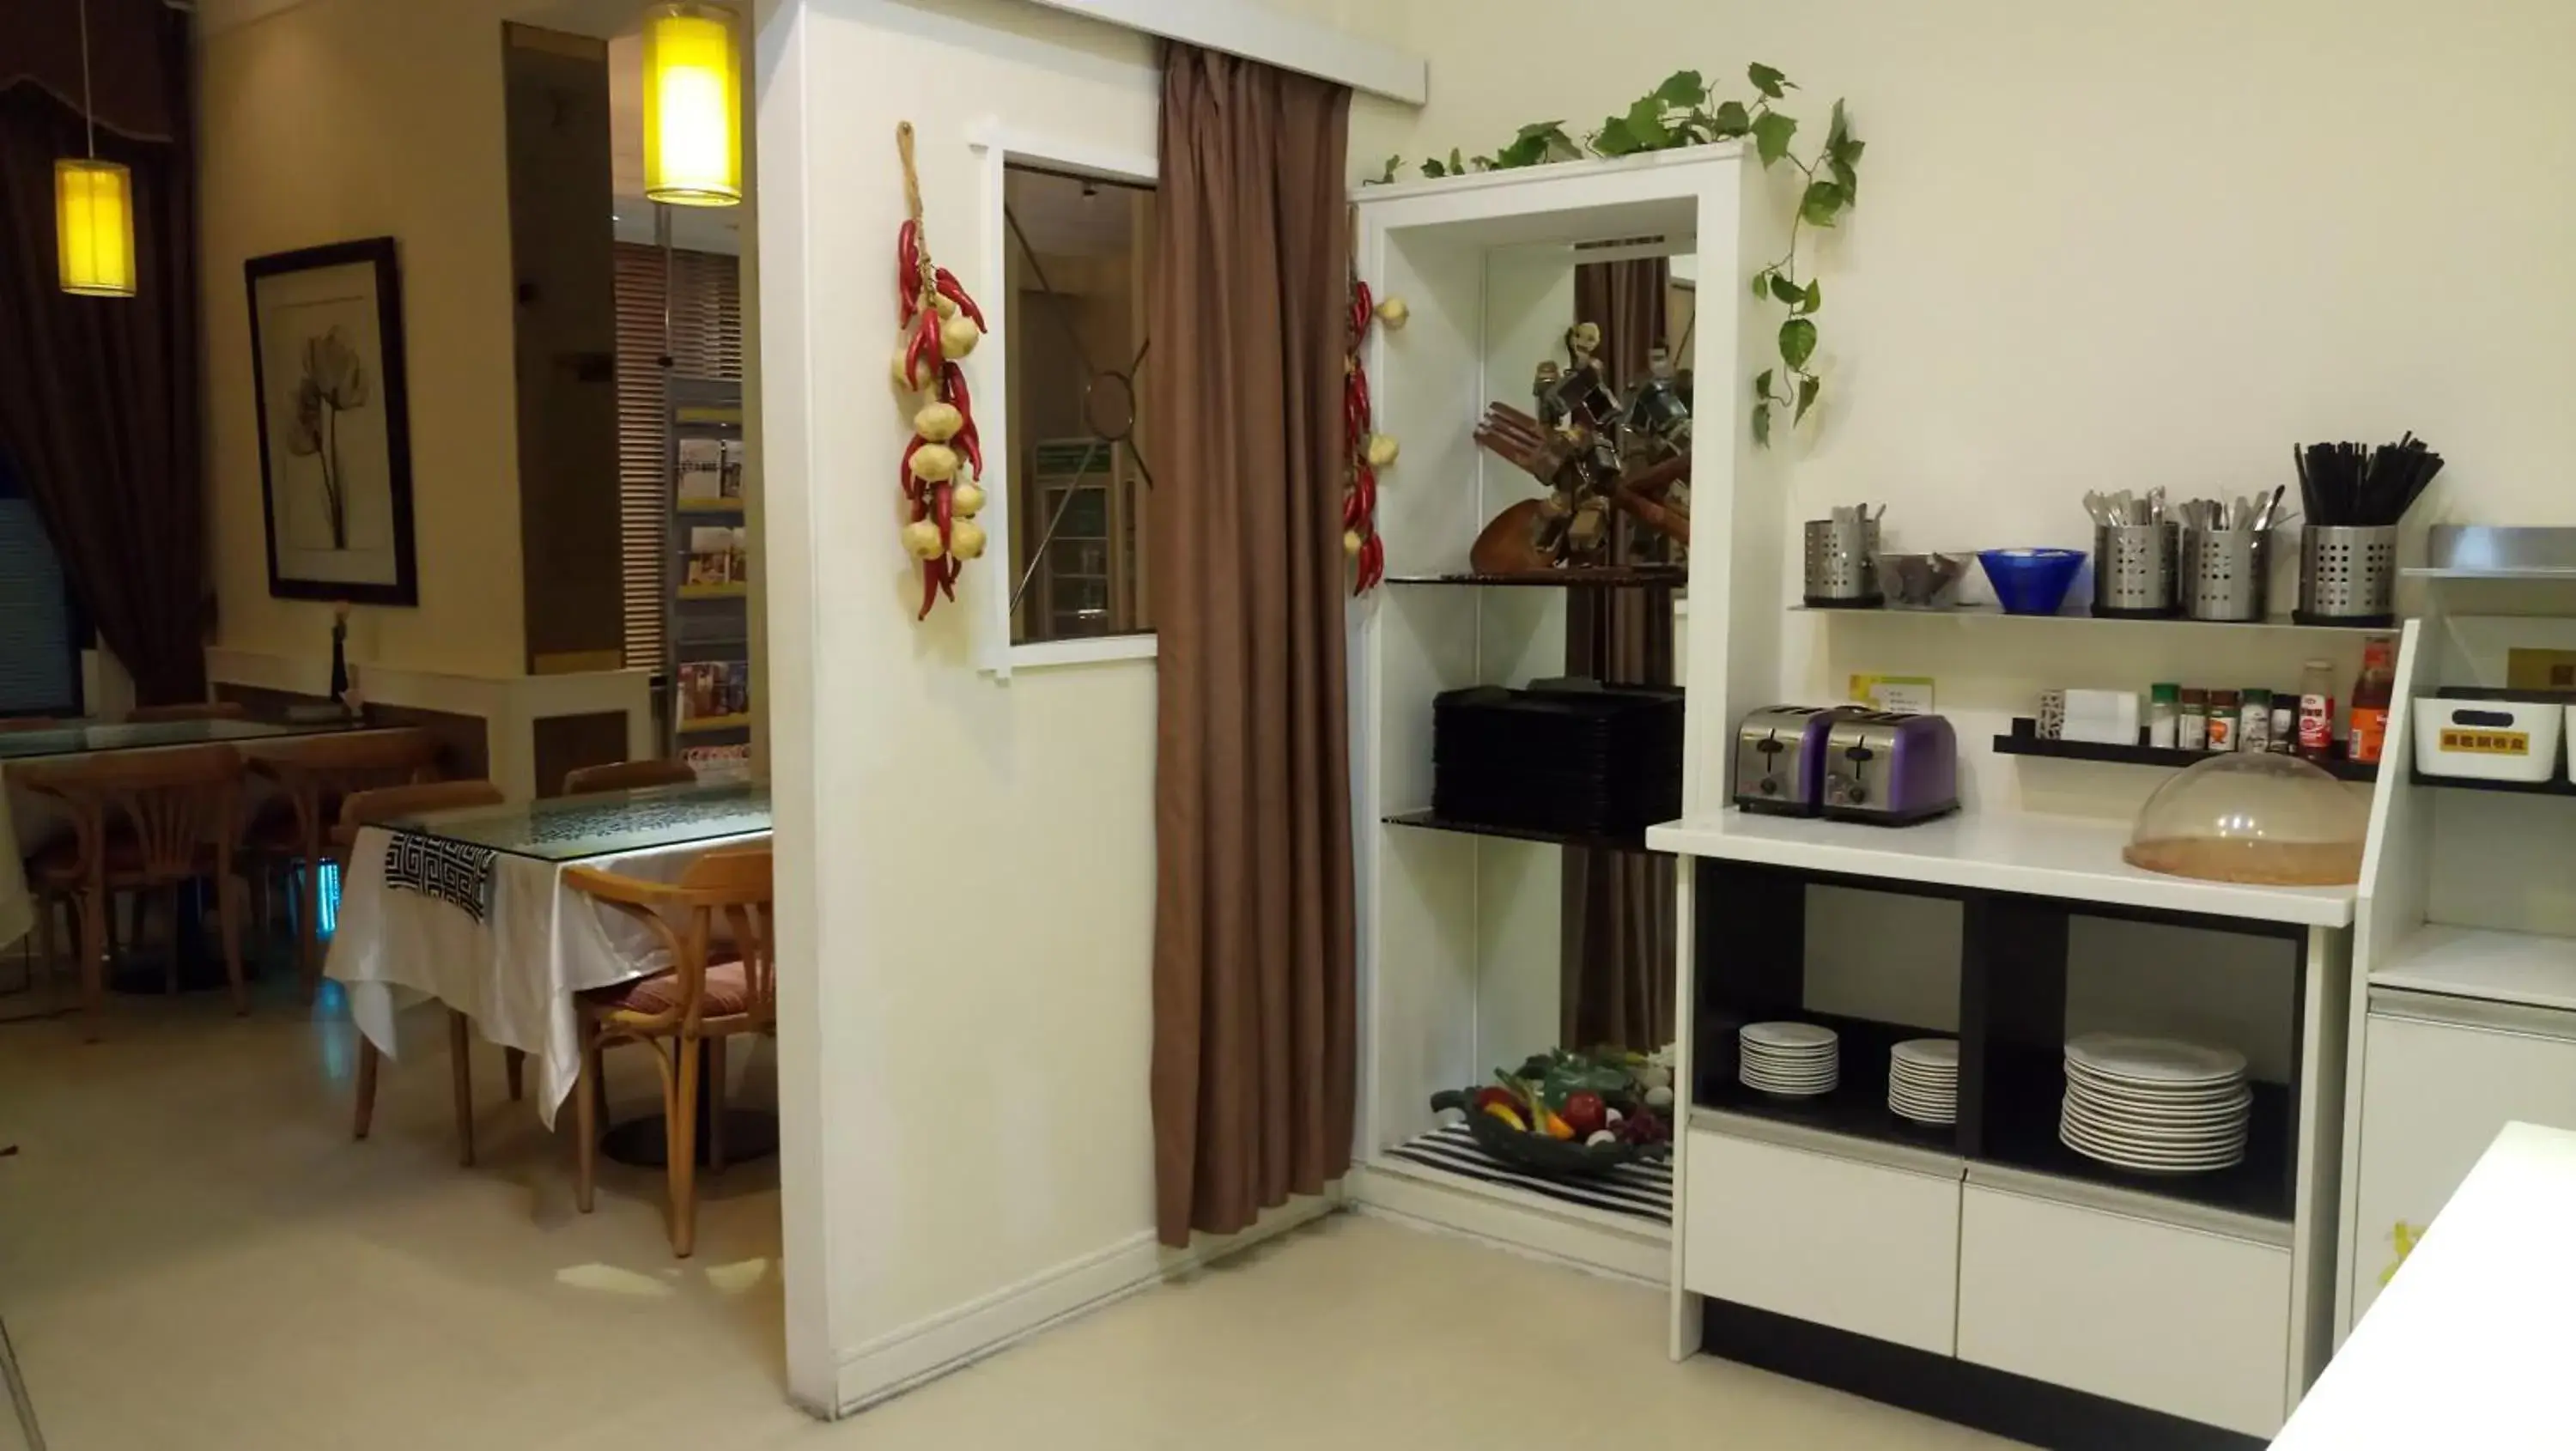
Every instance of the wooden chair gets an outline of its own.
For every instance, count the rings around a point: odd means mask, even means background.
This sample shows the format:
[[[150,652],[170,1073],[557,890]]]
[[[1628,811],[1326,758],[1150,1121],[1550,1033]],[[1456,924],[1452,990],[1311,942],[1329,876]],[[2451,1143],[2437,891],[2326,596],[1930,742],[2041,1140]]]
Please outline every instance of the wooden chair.
[[[0,734],[63,729],[69,723],[50,717],[16,716],[12,717],[0,717]]]
[[[192,880],[210,880],[216,889],[227,972],[236,1013],[249,1011],[231,883],[243,769],[239,751],[220,744],[147,751],[107,753],[25,763],[11,773],[14,782],[65,801],[74,829],[71,838],[39,851],[29,862],[31,885],[43,893],[70,894],[79,907],[82,996],[87,1036],[98,1038],[110,899],[118,892],[166,888],[173,893]],[[176,991],[176,941],[169,984]]]
[[[695,769],[683,760],[645,759],[584,767],[568,772],[563,784],[563,794],[573,796],[677,785],[695,784],[697,777]]]
[[[432,811],[502,804],[506,797],[490,781],[457,781],[403,785],[352,792],[342,803],[332,838],[333,859],[340,865],[344,882],[359,829]],[[465,1013],[451,1005],[447,1008],[451,1067],[461,1166],[471,1167],[475,1161],[471,1075],[472,1024]],[[371,1130],[381,1057],[380,1049],[361,1033],[353,1137],[364,1140]],[[515,1102],[523,1096],[524,1055],[518,1049],[504,1050],[509,1097]]]
[[[406,728],[293,737],[242,747],[251,771],[277,782],[284,801],[253,819],[244,843],[258,869],[257,892],[265,910],[273,867],[283,863],[298,894],[297,961],[307,1002],[318,993],[322,964],[318,938],[321,869],[345,800],[355,793],[431,781],[442,746],[428,731]]]
[[[709,852],[692,863],[676,884],[655,883],[587,867],[569,867],[564,882],[644,925],[671,955],[672,969],[652,977],[583,995],[579,1005],[581,1054],[576,1097],[578,1146],[577,1207],[587,1214],[594,1206],[599,1130],[597,1092],[605,1047],[622,1040],[652,1045],[663,1088],[671,1243],[680,1258],[693,1253],[701,1045],[709,1100],[708,1142],[711,1173],[724,1169],[725,1040],[732,1035],[767,1030],[775,1021],[775,982],[771,935],[772,851],[767,845]],[[710,943],[719,917],[729,924],[741,959],[710,965]],[[657,1046],[664,1039],[673,1047],[667,1059]]]
[[[136,724],[215,720],[236,720],[247,718],[247,709],[241,703],[228,701],[212,701],[135,708],[127,714],[126,723]]]

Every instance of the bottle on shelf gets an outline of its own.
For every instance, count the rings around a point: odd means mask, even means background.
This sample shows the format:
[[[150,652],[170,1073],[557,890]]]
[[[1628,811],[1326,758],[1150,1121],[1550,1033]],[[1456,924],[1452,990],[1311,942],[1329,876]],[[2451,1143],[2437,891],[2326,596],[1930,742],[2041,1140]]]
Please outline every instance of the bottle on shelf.
[[[2333,668],[2330,660],[2308,660],[2303,668],[2297,723],[2296,754],[2311,760],[2324,760],[2332,757],[2335,741],[2335,705],[2332,680]]]
[[[2241,722],[2241,699],[2238,691],[2231,689],[2216,689],[2209,692],[2206,707],[2205,743],[2208,751],[2225,752],[2239,749],[2235,734]]]
[[[2184,686],[2179,692],[2179,710],[2177,726],[2178,748],[2189,751],[2200,751],[2208,748],[2208,731],[2209,719],[2207,693],[2202,687]]]
[[[2350,699],[2349,757],[2355,762],[2376,763],[2382,759],[2389,713],[2393,702],[2395,647],[2389,636],[2372,637],[2365,645],[2363,664]]]
[[[2174,750],[2179,744],[2180,688],[2176,683],[2156,683],[2151,686],[2149,728],[2149,746]]]
[[[2252,753],[2267,752],[2270,747],[2273,707],[2271,690],[2255,686],[2244,691],[2236,747],[2240,751]]]
[[[2298,698],[2294,692],[2274,690],[2271,694],[2271,723],[2266,745],[2269,752],[2279,754],[2292,754],[2296,743],[2296,723],[2298,711]]]

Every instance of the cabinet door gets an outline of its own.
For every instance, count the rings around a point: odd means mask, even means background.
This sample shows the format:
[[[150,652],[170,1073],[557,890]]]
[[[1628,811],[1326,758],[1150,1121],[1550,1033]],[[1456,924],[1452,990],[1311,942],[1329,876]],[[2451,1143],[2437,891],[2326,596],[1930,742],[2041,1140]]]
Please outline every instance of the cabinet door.
[[[2354,1321],[2369,1307],[2398,1256],[2397,1235],[2421,1234],[2507,1121],[2520,1120],[2557,1128],[2576,1128],[2576,1013],[2469,1003],[2424,995],[2377,992],[2367,1024],[2352,1292]]]
[[[1690,1291],[1945,1355],[1954,1353],[1961,1181],[1695,1129],[1689,1142],[1683,1280]]]
[[[2289,1249],[2120,1214],[2046,1201],[1972,1184],[1965,1189],[1960,1258],[1958,1354],[1964,1360],[2252,1435],[2269,1438],[2285,1417],[2291,1261]]]

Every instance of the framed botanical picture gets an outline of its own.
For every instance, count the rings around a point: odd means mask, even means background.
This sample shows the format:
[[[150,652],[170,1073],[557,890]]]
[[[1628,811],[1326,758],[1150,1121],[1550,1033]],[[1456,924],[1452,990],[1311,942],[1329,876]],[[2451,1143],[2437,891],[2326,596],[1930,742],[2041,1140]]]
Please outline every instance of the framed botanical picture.
[[[380,237],[252,258],[246,264],[270,588],[273,597],[343,600],[361,604],[414,606],[417,599],[402,311],[394,238]]]

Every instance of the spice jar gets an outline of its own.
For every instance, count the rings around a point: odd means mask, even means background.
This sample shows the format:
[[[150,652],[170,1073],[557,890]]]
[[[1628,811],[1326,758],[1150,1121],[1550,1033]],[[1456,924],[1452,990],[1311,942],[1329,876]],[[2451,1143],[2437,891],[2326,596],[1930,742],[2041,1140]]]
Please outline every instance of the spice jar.
[[[2206,750],[2209,719],[2207,691],[2198,687],[2182,687],[2179,692],[2177,743],[2179,749],[2197,751]]]
[[[2272,693],[2271,727],[2267,745],[2268,752],[2276,754],[2291,754],[2295,745],[2298,699],[2294,692],[2276,691]]]
[[[2236,745],[2236,749],[2247,752],[2260,752],[2269,750],[2272,714],[2272,696],[2268,688],[2248,688],[2243,694]]]
[[[2220,689],[2209,692],[2207,703],[2206,748],[2213,752],[2236,750],[2235,739],[2240,720],[2241,701],[2239,692],[2231,689]]]
[[[2173,749],[2177,747],[2179,728],[2179,685],[2174,683],[2156,683],[2151,686],[2149,718],[2149,745],[2154,748]]]

